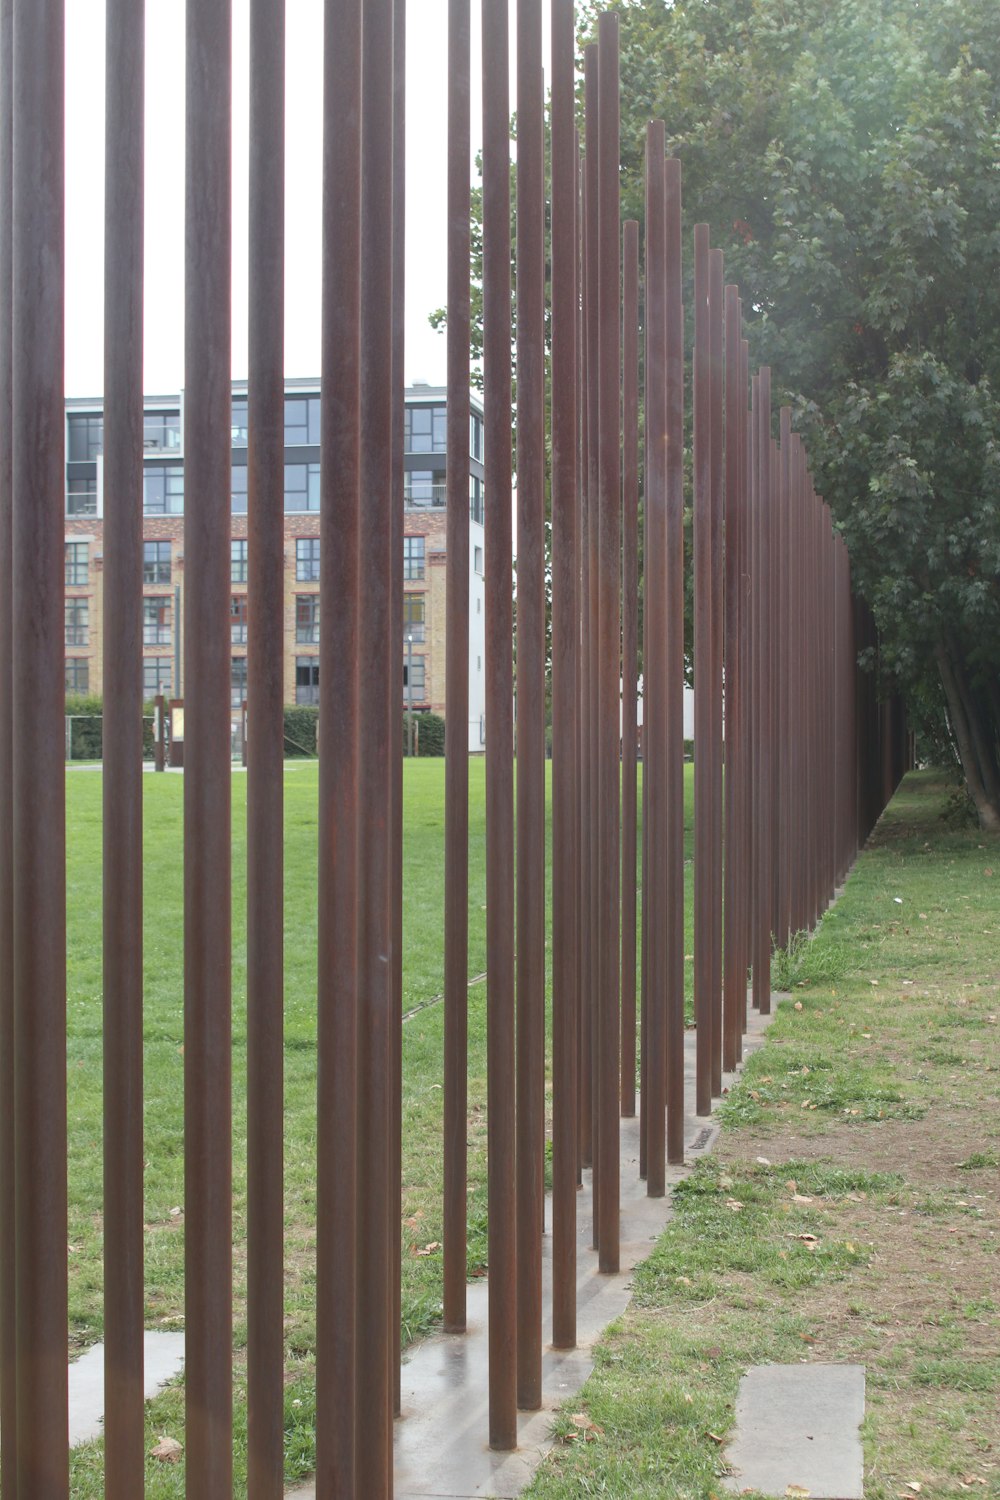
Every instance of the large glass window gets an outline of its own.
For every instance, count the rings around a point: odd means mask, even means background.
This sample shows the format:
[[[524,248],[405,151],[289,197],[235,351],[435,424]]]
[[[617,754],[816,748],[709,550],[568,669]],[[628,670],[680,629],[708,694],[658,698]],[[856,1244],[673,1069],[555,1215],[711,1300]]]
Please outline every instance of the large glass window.
[[[85,598],[70,598],[65,601],[65,643],[67,647],[86,647],[89,643],[89,601]]]
[[[144,596],[143,601],[143,642],[144,646],[171,645],[171,613],[172,599],[168,594],[161,596]]]
[[[236,583],[246,583],[248,579],[248,567],[247,554],[248,544],[247,539],[231,539],[231,582]]]
[[[144,698],[147,702],[159,695],[170,696],[172,680],[172,659],[168,656],[148,656],[143,658],[143,690]]]
[[[320,542],[318,538],[301,538],[296,540],[296,580],[300,582],[318,582],[320,578]]]
[[[248,596],[244,594],[231,596],[230,620],[231,624],[231,644],[246,644],[247,640],[248,606]]]
[[[74,414],[67,417],[68,439],[68,458],[69,462],[84,461],[94,461],[103,448],[103,418],[99,415]]]
[[[473,411],[470,417],[470,449],[471,457],[482,463],[484,455],[484,429],[483,418],[477,413]]]
[[[247,655],[231,656],[231,707],[240,707],[247,697]]]
[[[423,642],[425,638],[425,596],[421,593],[408,593],[404,595],[403,606],[404,641],[408,638],[414,642]]]
[[[320,399],[317,395],[307,397],[285,397],[285,446],[318,446],[320,441]]]
[[[180,415],[178,410],[167,412],[145,412],[143,420],[143,438],[144,448],[147,452],[156,451],[179,452],[181,444],[180,439]]]
[[[89,690],[89,662],[87,658],[67,658],[65,662],[65,685],[67,694],[86,694]]]
[[[232,407],[231,430],[231,442],[233,448],[245,448],[248,443],[248,401],[246,396],[233,398]]]
[[[65,584],[69,587],[82,587],[88,585],[88,558],[89,544],[85,542],[65,543]]]
[[[236,514],[246,514],[248,506],[248,469],[246,465],[234,465],[231,470],[231,490],[232,512]]]
[[[315,656],[297,656],[296,661],[296,675],[295,700],[297,704],[319,704],[319,658]]]
[[[404,426],[404,445],[407,452],[446,452],[446,408],[442,406],[408,406],[405,411]]]
[[[442,507],[446,504],[446,485],[441,471],[425,470],[406,470],[404,474],[404,504],[412,508]]]
[[[480,525],[484,524],[484,499],[483,480],[474,474],[470,479],[470,519]]]
[[[320,508],[320,463],[286,463],[284,471],[284,504],[286,512],[318,512]]]
[[[96,477],[86,477],[70,476],[67,481],[66,515],[71,516],[95,516],[97,511],[97,484]]]
[[[425,684],[425,661],[423,657],[413,657],[408,663],[405,659],[403,666],[403,682],[404,690],[407,700],[412,696],[413,701],[419,701],[423,699],[426,691]]]
[[[419,581],[424,579],[425,573],[425,538],[421,536],[405,536],[404,541],[404,581]]]
[[[177,466],[146,465],[143,472],[144,495],[144,514],[149,515],[179,515],[183,513],[184,503],[184,488],[183,469]]]
[[[320,598],[318,594],[298,594],[296,598],[296,642],[302,644],[319,644]]]
[[[169,584],[171,580],[171,543],[167,541],[143,541],[143,583],[147,585]]]

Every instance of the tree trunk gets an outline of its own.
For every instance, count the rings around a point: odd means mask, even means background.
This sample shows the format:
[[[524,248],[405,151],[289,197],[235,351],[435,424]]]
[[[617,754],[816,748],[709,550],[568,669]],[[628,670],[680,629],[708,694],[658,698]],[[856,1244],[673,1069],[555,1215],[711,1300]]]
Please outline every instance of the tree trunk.
[[[964,703],[949,657],[943,645],[936,647],[936,657],[947,702],[950,720],[968,789],[977,811],[981,827],[986,831],[1000,833],[1000,807],[995,799],[991,799],[982,778]]]

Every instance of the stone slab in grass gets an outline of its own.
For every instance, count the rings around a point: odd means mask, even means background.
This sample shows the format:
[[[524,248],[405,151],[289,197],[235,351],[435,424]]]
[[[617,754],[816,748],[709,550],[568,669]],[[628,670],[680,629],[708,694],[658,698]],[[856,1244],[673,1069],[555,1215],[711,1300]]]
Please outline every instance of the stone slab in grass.
[[[97,1343],[69,1366],[69,1438],[71,1447],[97,1439],[103,1432],[104,1396],[104,1343]],[[184,1363],[184,1333],[147,1331],[144,1335],[144,1395],[147,1400],[182,1372]]]
[[[865,1410],[865,1368],[860,1365],[810,1364],[755,1366],[741,1380],[736,1410],[736,1436],[726,1449],[726,1460],[734,1472],[725,1479],[726,1488],[736,1493],[751,1489],[770,1496],[807,1495],[813,1500],[863,1500],[863,1456],[859,1429]]]

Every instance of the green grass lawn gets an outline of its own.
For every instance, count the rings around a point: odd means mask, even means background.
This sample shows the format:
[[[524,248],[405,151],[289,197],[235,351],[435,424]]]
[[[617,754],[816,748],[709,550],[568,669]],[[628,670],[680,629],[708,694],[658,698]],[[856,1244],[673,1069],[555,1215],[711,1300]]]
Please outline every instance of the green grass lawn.
[[[285,915],[286,963],[285,1133],[286,1299],[286,1471],[289,1481],[311,1472],[313,1457],[315,1113],[316,764],[289,762],[286,768]],[[183,1206],[182,777],[144,776],[145,825],[145,979],[146,1326],[167,1329],[183,1327],[183,1214],[174,1212]],[[70,1337],[78,1350],[102,1334],[101,995],[101,773],[83,768],[67,772],[69,961],[69,1065]],[[441,1238],[442,1006],[431,1004],[404,1026],[403,1337],[407,1343],[433,1325],[441,1308],[441,1252],[415,1253]],[[444,762],[430,760],[405,763],[404,918],[403,1011],[442,993]],[[245,1484],[245,1331],[243,1278],[245,1222],[245,775],[233,777],[234,1223],[236,1261],[236,1490]],[[469,1265],[473,1275],[486,1259],[485,986],[469,992]],[[480,758],[470,764],[470,977],[485,970],[485,764]],[[102,1454],[99,1442],[73,1454],[73,1495],[83,1500],[102,1495]],[[183,1391],[168,1391],[149,1406],[148,1434],[169,1433],[183,1442]],[[152,1497],[183,1495],[183,1465],[148,1464],[147,1494]],[[688,839],[692,812],[692,767],[687,767]]]

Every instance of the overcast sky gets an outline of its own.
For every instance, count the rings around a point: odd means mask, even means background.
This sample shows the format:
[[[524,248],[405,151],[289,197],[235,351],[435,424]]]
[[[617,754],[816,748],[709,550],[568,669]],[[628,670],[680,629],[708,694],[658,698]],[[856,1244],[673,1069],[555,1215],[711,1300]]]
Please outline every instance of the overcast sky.
[[[183,384],[184,91],[184,0],[147,0],[146,236],[145,392],[176,392]],[[67,13],[67,278],[66,387],[68,395],[99,395],[103,385],[103,145],[105,0],[68,0]],[[445,382],[445,340],[428,327],[427,314],[446,300],[445,272],[447,0],[408,0],[407,91],[406,379]],[[288,0],[286,236],[286,375],[306,377],[320,374],[320,210],[322,111],[322,0]],[[248,0],[234,0],[233,376],[247,374]],[[472,154],[481,142],[479,0],[473,0]],[[549,5],[544,3],[546,89],[548,85]],[[510,0],[512,59],[515,0]]]

